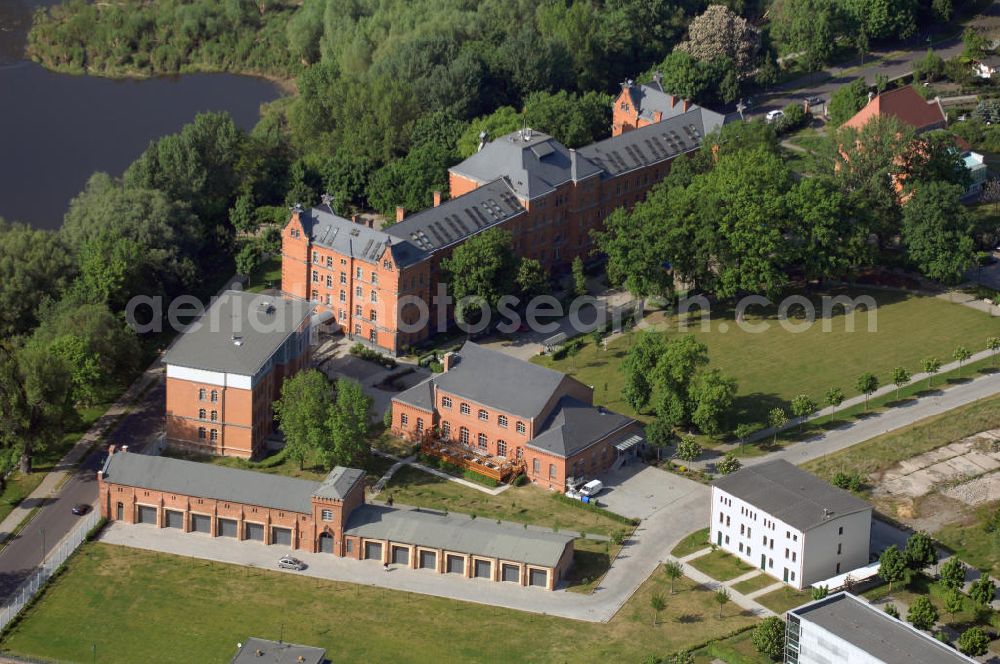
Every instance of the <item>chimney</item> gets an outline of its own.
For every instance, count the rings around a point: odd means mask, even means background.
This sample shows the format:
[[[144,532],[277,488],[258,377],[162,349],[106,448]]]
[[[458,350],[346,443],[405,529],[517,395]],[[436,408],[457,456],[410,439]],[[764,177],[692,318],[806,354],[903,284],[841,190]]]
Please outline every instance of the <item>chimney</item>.
[[[577,181],[577,154],[575,148],[570,148],[569,151],[570,155],[571,169],[571,178],[574,182]]]
[[[108,447],[108,455],[111,456],[116,453],[117,446],[114,444],[110,444]]]
[[[677,103],[677,99],[673,94],[669,95],[670,101],[670,106],[671,110]]]
[[[683,100],[683,105],[682,109],[683,113],[688,111],[691,104],[690,104],[689,100],[684,99],[686,100]]]
[[[351,221],[354,223],[359,224],[363,224],[364,222],[359,214],[356,213],[351,215]]]
[[[121,448],[121,452],[123,453],[127,453],[128,451],[128,445],[123,445]]]
[[[876,95],[873,92],[869,91],[868,94],[868,101],[869,103],[873,100]]]
[[[396,222],[400,222],[404,220],[405,216],[405,208],[402,206],[396,206]]]
[[[657,85],[662,91],[662,83],[663,75],[661,71],[655,71],[652,78],[653,82],[657,84]]]
[[[361,221],[369,228],[374,230],[374,224],[375,220],[374,217],[369,216],[369,217]]]
[[[444,372],[448,371],[455,366],[457,358],[457,354],[453,352],[447,352],[442,358],[441,362]]]
[[[440,190],[434,190],[433,193],[433,206],[438,207],[441,203],[442,195]]]

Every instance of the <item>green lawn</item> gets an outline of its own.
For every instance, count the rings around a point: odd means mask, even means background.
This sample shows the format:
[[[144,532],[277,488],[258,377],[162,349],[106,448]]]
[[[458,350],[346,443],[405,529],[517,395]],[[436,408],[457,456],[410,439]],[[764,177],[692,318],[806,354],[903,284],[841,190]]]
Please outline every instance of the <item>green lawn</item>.
[[[779,582],[776,578],[762,572],[756,576],[741,582],[733,585],[734,590],[742,594],[749,594],[753,592],[767,587]]]
[[[100,544],[86,544],[0,645],[12,655],[61,662],[90,661],[95,644],[99,663],[179,664],[229,661],[237,643],[251,635],[325,647],[333,661],[397,662],[442,664],[478,662],[529,663],[577,663],[584,652],[591,661],[639,662],[701,644],[756,622],[729,605],[720,620],[712,593],[685,578],[676,583],[677,593],[670,595],[666,575],[656,574],[646,581],[608,624],[588,623],[421,595],[386,590]],[[650,597],[661,593],[667,602],[654,627]]]
[[[610,566],[611,562],[622,547],[611,542],[577,538],[574,542],[574,562],[566,578],[569,591],[589,594],[600,583]]]
[[[718,581],[726,581],[742,575],[754,569],[734,556],[718,549],[708,554],[691,560],[688,564]]]
[[[514,486],[495,496],[435,476],[410,466],[399,469],[378,498],[385,499],[391,494],[396,503],[473,514],[479,517],[540,525],[565,530],[605,535],[610,535],[629,527],[604,515],[570,503],[558,501],[552,492],[530,484],[519,487]]]
[[[746,630],[734,636],[712,643],[705,647],[697,650],[693,653],[695,657],[695,664],[710,664],[720,660],[728,664],[774,664],[771,659],[758,653],[751,640],[752,630]]]
[[[993,577],[1000,577],[1000,531],[986,532],[985,523],[1000,509],[1000,502],[992,502],[981,506],[974,510],[974,519],[972,523],[962,522],[949,523],[933,533],[934,538],[956,553],[964,562],[980,570],[987,570]]]
[[[938,582],[932,581],[927,575],[915,574],[908,583],[895,583],[891,594],[887,584],[880,585],[861,594],[870,601],[890,598],[909,606],[920,596],[928,596],[939,613],[939,621],[943,624],[952,625],[961,630],[974,625],[978,625],[991,630],[1000,627],[1000,616],[995,611],[978,609],[972,600],[963,595],[962,610],[953,615],[946,613],[945,608],[948,589]]]
[[[671,551],[671,555],[680,558],[695,552],[709,547],[709,528],[703,528],[688,535],[677,544]]]
[[[788,585],[782,588],[758,597],[754,600],[780,615],[791,609],[812,601],[811,590],[798,591]]]
[[[266,289],[271,288],[281,288],[281,256],[277,255],[265,261],[249,276],[245,290],[249,292],[261,292]]]
[[[767,323],[770,329],[762,333],[750,333],[736,326],[733,311],[716,305],[709,330],[703,331],[695,324],[688,330],[708,346],[711,365],[738,379],[739,391],[734,410],[734,421],[763,422],[767,411],[776,406],[787,407],[792,397],[805,392],[820,404],[827,389],[839,386],[848,397],[858,393],[854,388],[857,377],[868,370],[876,374],[883,385],[889,383],[893,368],[900,365],[913,373],[919,372],[922,359],[933,355],[948,362],[955,347],[962,344],[974,352],[984,348],[987,337],[997,335],[997,322],[981,312],[937,298],[879,291],[851,291],[851,296],[869,294],[880,304],[875,315],[876,332],[867,332],[869,313],[856,312],[853,332],[848,332],[844,315],[827,319],[830,330],[825,332],[821,320],[799,334],[786,331],[775,318],[775,311],[751,308],[744,319],[748,324]],[[632,331],[610,343],[608,352],[588,341],[576,354],[555,362],[550,355],[533,358],[535,362],[572,375],[595,388],[595,401],[621,413],[635,415],[622,396],[624,377],[618,368],[637,332]],[[647,322],[665,326],[669,335],[679,334],[676,317],[653,313]],[[846,294],[835,290],[832,295]]]

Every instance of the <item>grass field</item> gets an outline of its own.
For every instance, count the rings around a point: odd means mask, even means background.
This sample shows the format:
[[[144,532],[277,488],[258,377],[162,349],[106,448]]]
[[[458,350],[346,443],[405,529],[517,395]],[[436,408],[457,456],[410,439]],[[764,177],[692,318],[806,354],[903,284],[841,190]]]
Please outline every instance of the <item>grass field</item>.
[[[761,574],[741,582],[733,585],[734,590],[742,594],[748,594],[775,584],[779,581],[771,576],[762,572]]]
[[[788,585],[782,588],[758,597],[754,600],[780,615],[791,609],[812,601],[811,591],[807,590],[798,591]]]
[[[1000,531],[995,530],[988,532],[985,527],[988,520],[992,518],[1000,508],[1000,503],[992,502],[974,509],[972,523],[965,521],[949,523],[933,533],[934,538],[956,553],[962,561],[978,569],[988,571],[993,577],[1000,577]]]
[[[928,596],[939,613],[939,621],[943,624],[953,625],[962,630],[976,624],[992,631],[1000,627],[1000,616],[995,611],[979,609],[971,599],[963,595],[962,610],[953,615],[946,612],[945,607],[948,589],[938,582],[934,582],[924,574],[916,574],[907,584],[894,583],[893,592],[889,593],[887,583],[861,593],[864,597],[872,601],[888,598],[909,606],[920,596]]]
[[[86,544],[0,645],[9,654],[61,662],[90,661],[96,644],[98,663],[180,664],[229,661],[237,643],[251,635],[325,647],[333,661],[398,662],[439,664],[485,662],[559,664],[579,661],[581,652],[594,661],[639,662],[689,648],[756,622],[730,605],[719,620],[713,594],[685,578],[677,581],[675,594],[671,596],[665,574],[653,574],[608,624],[586,623],[480,605],[185,558],[102,544]],[[662,593],[667,605],[654,627],[650,597]]]
[[[245,290],[249,292],[261,292],[268,288],[280,288],[281,280],[281,256],[279,255],[265,261],[248,277],[248,281]]]
[[[924,357],[937,357],[946,363],[956,347],[962,344],[974,352],[984,349],[986,338],[997,334],[999,325],[984,313],[940,299],[895,292],[851,290],[849,296],[871,295],[878,303],[875,332],[867,332],[870,314],[860,310],[854,317],[854,332],[848,332],[845,315],[826,319],[830,331],[824,331],[822,320],[800,333],[786,331],[776,318],[776,309],[751,308],[744,319],[747,324],[767,323],[769,327],[764,333],[751,333],[736,326],[733,310],[716,307],[708,331],[695,324],[687,330],[708,346],[711,365],[738,379],[739,391],[734,408],[734,421],[763,422],[767,411],[776,406],[787,407],[792,397],[803,392],[821,404],[826,390],[839,386],[848,397],[858,394],[854,387],[858,376],[868,370],[878,375],[881,384],[888,384],[893,367],[902,366],[912,373],[919,373]],[[574,375],[584,383],[595,386],[595,401],[624,414],[637,415],[621,396],[625,378],[618,368],[637,333],[633,331],[611,342],[607,351],[588,341],[578,353],[557,361],[550,356],[535,357],[534,362]],[[657,313],[647,317],[647,322],[657,327],[665,327],[668,334],[678,335],[677,317]],[[831,295],[848,294],[836,290]]]
[[[708,547],[709,528],[703,528],[688,535],[677,544],[671,551],[671,555],[680,558]]]
[[[395,503],[473,514],[479,517],[540,525],[554,528],[595,534],[610,535],[629,526],[602,514],[567,503],[556,500],[553,493],[530,484],[519,487],[514,486],[495,496],[442,479],[412,467],[403,467],[394,475],[379,498],[385,499],[391,494]]]
[[[718,549],[707,554],[691,560],[688,564],[718,581],[726,581],[742,575],[754,569],[734,556]]]

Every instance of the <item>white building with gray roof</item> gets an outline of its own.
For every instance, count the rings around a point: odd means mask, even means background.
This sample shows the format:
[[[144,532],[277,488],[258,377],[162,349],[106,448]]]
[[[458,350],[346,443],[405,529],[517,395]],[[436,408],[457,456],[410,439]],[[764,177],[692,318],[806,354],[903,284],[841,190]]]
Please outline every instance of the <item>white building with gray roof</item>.
[[[753,465],[717,479],[712,483],[710,537],[713,543],[751,565],[799,589],[869,564],[872,506],[849,492],[839,489],[786,461],[780,459]]]
[[[849,593],[841,592],[788,611],[786,621],[785,664],[971,664],[976,661],[897,618],[890,616],[883,610]]]

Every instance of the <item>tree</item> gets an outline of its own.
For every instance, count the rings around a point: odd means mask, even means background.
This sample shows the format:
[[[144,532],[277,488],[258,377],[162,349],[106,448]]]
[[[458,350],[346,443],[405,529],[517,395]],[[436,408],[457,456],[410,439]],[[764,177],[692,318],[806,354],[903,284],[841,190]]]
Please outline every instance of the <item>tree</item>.
[[[817,404],[807,395],[801,394],[793,397],[791,404],[791,413],[797,418],[802,418],[803,422],[800,425],[804,424],[804,420],[814,413],[817,409]]]
[[[871,373],[867,372],[858,377],[855,388],[865,396],[865,409],[867,412],[868,406],[868,402],[870,395],[878,389],[879,385],[878,377]]]
[[[660,230],[662,219],[652,207],[656,204],[650,200],[649,206],[641,202],[630,212],[625,208],[616,208],[604,221],[604,231],[595,231],[593,235],[596,247],[607,256],[606,272],[611,283],[625,289],[638,299],[653,296],[667,297],[672,293],[673,280],[664,266],[664,256],[666,252],[666,238]]]
[[[768,416],[768,423],[774,432],[774,441],[776,444],[778,433],[788,424],[788,417],[784,409],[776,407],[769,411]]]
[[[927,596],[920,596],[911,605],[907,613],[907,619],[915,628],[923,630],[930,630],[936,623],[939,618],[938,611]]]
[[[611,113],[613,98],[603,93],[592,91],[576,94],[561,90],[554,93],[543,91],[533,92],[526,98],[524,108],[524,119],[529,126],[553,136],[556,140],[570,148],[576,148],[593,143],[607,136],[611,125]]]
[[[901,388],[908,384],[912,378],[909,373],[904,367],[895,367],[893,370],[892,378],[896,388],[896,397],[898,402],[900,396],[900,392]]]
[[[754,26],[723,5],[710,5],[702,14],[692,19],[688,27],[688,40],[677,45],[677,50],[689,53],[698,60],[708,62],[721,58],[728,58],[735,64],[738,77],[744,78],[751,73],[760,47],[760,33]]]
[[[975,244],[973,236],[974,225],[965,207],[960,201],[963,191],[961,186],[935,181],[917,183],[913,188],[912,196],[903,207],[902,238],[909,256],[924,276],[950,284],[956,283],[962,279],[964,273],[974,262]]]
[[[891,595],[893,583],[904,579],[906,572],[906,559],[903,554],[895,545],[891,545],[883,551],[879,558],[880,566],[878,574],[880,578],[889,584],[889,592]]]
[[[520,258],[518,262],[517,275],[515,279],[516,286],[522,297],[528,300],[546,292],[548,288],[549,275],[538,259]]]
[[[907,566],[911,569],[921,571],[937,563],[938,557],[937,551],[932,539],[925,533],[921,532],[916,532],[910,536],[907,540],[904,551]]]
[[[951,616],[952,622],[954,622],[956,614],[962,611],[964,604],[964,599],[961,593],[956,589],[952,589],[946,593],[944,607],[945,612]]]
[[[982,607],[989,606],[996,594],[996,586],[988,574],[983,573],[980,577],[971,584],[968,593],[969,597],[978,605]]]
[[[641,331],[622,362],[621,370],[625,378],[625,384],[623,388],[623,395],[627,403],[639,413],[649,404],[652,397],[653,389],[651,375],[665,349],[665,338],[660,334],[648,331]]]
[[[691,421],[705,434],[714,435],[722,431],[722,423],[733,403],[737,390],[737,383],[735,379],[724,375],[719,369],[711,369],[697,375],[691,384],[689,390]]]
[[[0,218],[0,337],[8,339],[16,335],[27,333],[37,324],[37,309],[45,294],[56,298],[67,287],[75,272],[71,253],[58,234],[47,231],[36,230],[24,224],[10,224]]]
[[[835,41],[834,27],[838,19],[835,4],[827,0],[782,0],[773,4],[769,13],[771,21],[771,34],[777,42],[787,47],[793,52],[802,53],[802,58],[808,71],[816,70],[828,62],[833,53]]]
[[[289,459],[297,463],[300,471],[307,459],[316,458],[328,448],[331,437],[331,412],[332,400],[330,390],[326,377],[319,370],[309,369],[295,374],[284,381],[281,388],[281,396],[274,404],[275,415],[285,439],[285,449]]]
[[[958,639],[958,649],[963,653],[969,656],[976,657],[985,655],[988,653],[990,642],[989,636],[979,627],[971,627],[963,632]]]
[[[751,641],[758,652],[763,655],[772,659],[777,659],[784,653],[785,637],[785,625],[783,620],[776,616],[769,616],[755,626],[751,634]]]
[[[685,461],[691,462],[697,459],[703,452],[701,445],[696,442],[693,436],[688,435],[683,437],[678,444],[675,456]]]
[[[260,264],[263,257],[262,249],[259,243],[252,239],[241,241],[240,248],[235,257],[235,262],[237,273],[244,276],[249,277],[257,268]]]
[[[862,77],[838,88],[832,93],[828,107],[830,121],[834,127],[838,127],[856,114],[868,102],[868,91],[866,82]]]
[[[741,423],[734,428],[733,434],[739,442],[741,452],[743,449],[747,438],[753,433],[755,429],[752,425],[745,423]]]
[[[1000,353],[1000,336],[992,336],[987,338],[986,343],[986,349],[992,351],[992,362],[994,367],[996,366],[998,353]]]
[[[845,397],[843,391],[838,387],[833,387],[828,390],[825,395],[825,400],[828,405],[834,408],[838,408],[843,402]]]
[[[674,594],[674,584],[676,580],[683,576],[683,566],[681,563],[674,561],[668,561],[664,567],[664,571],[670,582],[670,594]]]
[[[455,163],[454,154],[449,146],[431,143],[427,143],[412,149],[403,157],[390,162],[372,174],[367,187],[367,197],[372,207],[387,217],[395,214],[397,205],[412,213],[431,206],[433,191],[447,191],[448,181],[447,169]]]
[[[666,602],[664,596],[660,593],[655,593],[650,599],[650,605],[654,612],[653,625],[655,627],[658,621],[659,613],[666,608]]]
[[[385,411],[383,415],[383,424],[386,430],[391,429],[393,420],[393,414],[391,402]]]
[[[946,588],[955,589],[961,589],[965,582],[966,571],[966,567],[956,556],[952,556],[940,567],[940,578],[941,582]]]
[[[676,439],[672,425],[664,419],[656,418],[646,426],[646,436],[647,442],[657,450],[657,458],[660,458],[662,450],[672,445]]]
[[[899,619],[900,616],[897,607],[892,602],[884,604],[884,609],[885,613],[894,618]]]
[[[342,378],[336,382],[336,399],[328,419],[328,424],[332,446],[329,451],[327,465],[356,466],[364,461],[368,453],[369,419],[372,399],[364,393],[359,383],[350,379]]]
[[[257,229],[257,220],[255,212],[256,208],[252,192],[243,192],[237,197],[233,206],[229,210],[229,220],[231,225],[238,231],[242,233],[251,233]]]
[[[512,236],[507,230],[491,229],[472,237],[454,250],[451,256],[442,260],[441,266],[456,302],[464,301],[464,308],[456,307],[456,314],[461,320],[469,322],[470,313],[478,309],[477,303],[482,302],[494,311],[501,296],[512,293],[517,273],[518,261],[513,252]]]
[[[742,466],[740,461],[733,453],[727,453],[724,457],[722,461],[717,462],[716,469],[720,474],[725,475],[731,474],[738,471]]]
[[[522,128],[523,116],[515,109],[509,106],[502,106],[489,115],[473,119],[458,140],[457,147],[460,158],[466,158],[478,151],[481,139],[481,135],[485,134],[485,140],[491,141]]]
[[[928,386],[930,388],[933,376],[933,375],[937,374],[941,367],[941,361],[936,358],[925,358],[922,362],[922,369],[927,374]]]
[[[944,76],[945,63],[941,57],[934,53],[933,49],[929,48],[926,54],[921,58],[913,61],[912,68],[914,83],[921,81],[925,81],[932,82]]]
[[[959,376],[962,376],[962,365],[971,358],[971,352],[964,346],[960,345],[953,351],[953,358],[959,362]]]
[[[584,272],[584,267],[582,259],[577,255],[572,262],[572,272],[574,293],[577,297],[587,295],[588,291],[586,281],[586,276]]]
[[[713,596],[713,601],[719,605],[719,618],[722,618],[723,607],[731,600],[730,595],[728,591],[725,587],[721,587],[716,590]]]

